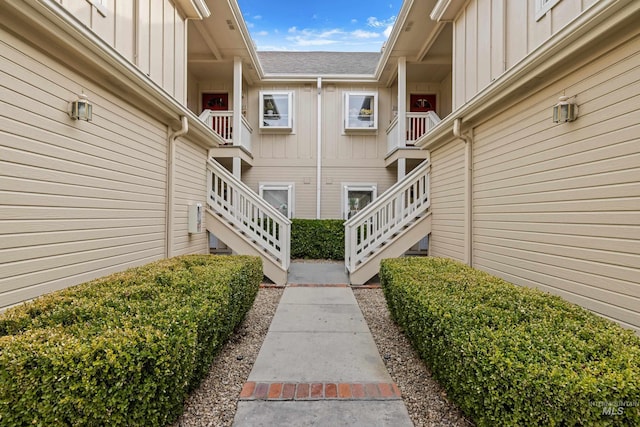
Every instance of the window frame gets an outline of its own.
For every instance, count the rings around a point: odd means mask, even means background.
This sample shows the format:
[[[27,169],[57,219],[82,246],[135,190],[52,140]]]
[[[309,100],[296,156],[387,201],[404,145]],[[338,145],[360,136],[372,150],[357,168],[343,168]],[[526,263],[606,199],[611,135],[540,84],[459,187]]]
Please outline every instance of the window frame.
[[[344,92],[343,103],[343,128],[345,132],[362,131],[377,131],[378,127],[378,118],[379,114],[378,107],[378,91],[348,91]],[[351,97],[372,97],[373,106],[370,108],[371,112],[368,118],[358,113],[365,109],[362,106],[366,101],[363,99],[360,107],[350,108],[351,102],[350,104]],[[368,121],[372,124],[369,126],[354,126],[351,124],[356,123],[364,122]],[[352,110],[360,110],[356,114]]]
[[[562,0],[536,0],[536,5],[535,20],[538,21],[544,17],[554,7]]]
[[[374,203],[377,197],[377,183],[343,183],[342,186],[343,189],[342,194],[342,216],[344,220],[349,220],[349,214],[352,212],[349,206],[349,192],[352,191],[371,191],[371,202],[369,203]],[[365,208],[364,207],[355,211],[355,212],[359,212],[361,210]]]
[[[293,126],[294,100],[293,91],[272,91],[268,90],[259,92],[259,126],[261,130],[292,130]],[[267,97],[273,97],[275,96],[286,96],[288,107],[288,116],[284,125],[264,125],[269,119],[266,114],[268,110],[265,104]],[[276,104],[273,108],[277,108]],[[280,118],[275,120],[281,120]]]
[[[260,197],[264,199],[264,192],[276,190],[277,191],[287,191],[287,214],[283,213],[286,217],[290,219],[294,217],[295,197],[295,183],[291,182],[263,182],[259,184],[259,193]],[[282,213],[281,208],[273,207],[277,210]]]

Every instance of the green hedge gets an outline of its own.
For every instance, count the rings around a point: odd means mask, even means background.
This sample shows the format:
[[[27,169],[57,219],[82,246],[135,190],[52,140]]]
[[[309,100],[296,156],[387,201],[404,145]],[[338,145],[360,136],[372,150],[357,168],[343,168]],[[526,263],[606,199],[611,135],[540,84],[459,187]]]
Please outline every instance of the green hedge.
[[[291,258],[344,260],[344,220],[326,219],[322,220],[310,219],[293,219],[291,229]]]
[[[262,276],[262,266],[258,257],[192,255],[163,260],[102,278],[47,295],[6,312],[0,316],[0,426],[36,425],[47,426],[61,425],[163,426],[181,414],[184,398],[203,378],[220,347],[253,304]]]
[[[640,339],[632,332],[560,298],[529,288],[515,286],[498,278],[450,260],[434,258],[402,258],[382,261],[380,272],[381,283],[393,319],[401,326],[438,381],[445,387],[450,398],[480,426],[640,425]]]

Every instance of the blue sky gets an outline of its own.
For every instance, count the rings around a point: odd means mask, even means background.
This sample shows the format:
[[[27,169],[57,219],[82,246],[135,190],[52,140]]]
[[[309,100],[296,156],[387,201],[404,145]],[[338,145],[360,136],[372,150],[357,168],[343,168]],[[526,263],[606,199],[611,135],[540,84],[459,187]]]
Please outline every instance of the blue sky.
[[[237,0],[251,35],[259,50],[302,51],[380,51],[381,46],[387,39],[398,12],[402,4],[402,0],[385,1],[375,0],[364,1],[342,0],[303,1],[281,0]]]

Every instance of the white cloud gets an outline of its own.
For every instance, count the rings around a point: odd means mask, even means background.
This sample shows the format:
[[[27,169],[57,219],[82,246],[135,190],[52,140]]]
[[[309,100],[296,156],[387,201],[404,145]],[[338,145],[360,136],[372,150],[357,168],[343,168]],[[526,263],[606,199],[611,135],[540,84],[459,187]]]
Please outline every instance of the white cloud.
[[[393,27],[393,25],[389,25],[384,31],[383,33],[385,37],[385,38],[389,38],[390,35],[392,31]]]
[[[353,37],[360,39],[368,39],[381,37],[379,33],[361,30],[356,30],[350,33]]]
[[[264,31],[260,31],[255,34],[257,36],[262,36],[260,37],[268,36],[270,32],[262,30]]]
[[[367,25],[374,28],[385,28],[393,25],[396,19],[396,16],[393,16],[389,18],[384,20],[381,20],[375,17],[369,17],[367,20]]]
[[[252,18],[255,20],[259,20],[262,19],[262,16],[260,15],[256,15]]]

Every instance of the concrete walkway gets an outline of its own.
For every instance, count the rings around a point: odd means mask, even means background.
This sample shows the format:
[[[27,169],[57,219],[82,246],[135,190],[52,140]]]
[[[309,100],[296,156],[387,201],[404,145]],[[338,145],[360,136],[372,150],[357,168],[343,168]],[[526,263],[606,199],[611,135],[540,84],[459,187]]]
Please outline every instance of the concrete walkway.
[[[233,426],[389,426],[400,427],[413,425],[397,388],[388,374],[350,287],[348,287],[343,263],[292,263],[289,276],[290,283],[284,292],[256,361],[241,394]]]

